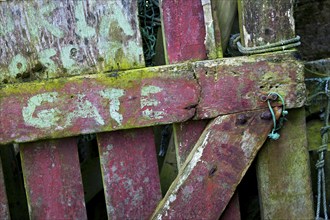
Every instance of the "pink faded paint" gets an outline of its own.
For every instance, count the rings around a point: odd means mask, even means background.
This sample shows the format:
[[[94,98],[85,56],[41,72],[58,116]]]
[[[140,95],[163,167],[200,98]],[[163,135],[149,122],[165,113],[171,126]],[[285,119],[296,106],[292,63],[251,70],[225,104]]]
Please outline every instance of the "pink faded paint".
[[[108,215],[108,219],[148,219],[161,199],[161,194],[154,138],[153,128],[141,128],[139,129],[118,131],[106,133],[101,133],[97,135],[98,141],[105,193]]]
[[[218,219],[224,210],[233,195],[236,188],[265,140],[273,125],[272,120],[264,120],[259,117],[264,110],[251,111],[240,114],[234,114],[218,117],[211,122],[204,131],[185,163],[179,175],[171,186],[165,197],[153,215],[153,219],[197,219],[202,216],[206,219]],[[278,107],[275,111],[278,117],[281,111]],[[242,123],[241,117],[245,118],[244,123]]]
[[[87,217],[84,200],[84,195],[77,149],[77,138],[66,138],[64,139],[56,140],[22,144],[21,149],[22,165],[25,184],[29,208],[30,218],[33,219],[87,219]]]
[[[190,1],[182,0],[175,1],[171,0],[163,0],[161,6],[163,14],[163,20],[165,39],[166,44],[167,58],[170,63],[176,63],[189,60],[202,60],[207,58],[206,48],[204,44],[205,36],[204,16],[203,11],[201,0],[188,0]]]

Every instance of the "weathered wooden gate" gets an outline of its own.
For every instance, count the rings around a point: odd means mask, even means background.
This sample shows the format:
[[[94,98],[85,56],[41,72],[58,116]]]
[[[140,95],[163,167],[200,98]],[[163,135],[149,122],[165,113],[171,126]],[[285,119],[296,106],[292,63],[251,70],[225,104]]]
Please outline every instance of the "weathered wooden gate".
[[[0,144],[19,143],[19,147],[30,219],[86,219],[84,188],[80,170],[77,146],[78,135],[96,133],[108,218],[117,219],[210,219],[239,219],[238,195],[233,196],[236,188],[274,126],[267,100],[271,100],[276,119],[281,116],[283,103],[277,101],[278,97],[268,96],[273,92],[279,93],[285,100],[285,107],[289,109],[303,107],[305,89],[302,64],[294,58],[294,51],[281,51],[287,46],[275,47],[276,52],[259,55],[222,58],[224,49],[227,44],[237,5],[235,1],[189,0],[174,1],[166,0],[161,1],[162,26],[166,64],[172,65],[145,67],[138,16],[137,1],[103,0],[87,1],[5,1],[0,3],[0,93]],[[274,152],[260,157],[258,167],[261,190],[263,218],[311,218],[313,214],[310,181],[299,180],[300,188],[293,188],[296,178],[283,182],[281,167],[272,166],[272,171],[268,166],[274,156],[277,161],[295,154],[295,172],[298,177],[308,170],[305,143],[293,147],[297,134],[304,143],[305,137],[303,129],[301,133],[290,133],[303,123],[303,117],[298,110],[296,116],[289,116],[288,128],[281,138],[290,142],[270,142],[266,150]],[[263,52],[257,47],[295,38],[293,14],[293,4],[292,0],[262,1],[238,0],[242,44],[248,52],[257,53]],[[153,125],[173,124],[173,143],[168,150],[168,154],[173,153],[176,167],[170,167],[165,163],[159,175]],[[2,173],[0,171],[1,219],[9,219],[9,210]],[[277,184],[281,187],[286,185],[290,191],[284,202],[269,195],[275,191],[285,193],[283,188],[275,189]],[[173,169],[179,169],[175,179],[162,188],[168,192],[162,199],[160,176],[171,181]],[[287,161],[286,166],[291,166],[292,161]]]

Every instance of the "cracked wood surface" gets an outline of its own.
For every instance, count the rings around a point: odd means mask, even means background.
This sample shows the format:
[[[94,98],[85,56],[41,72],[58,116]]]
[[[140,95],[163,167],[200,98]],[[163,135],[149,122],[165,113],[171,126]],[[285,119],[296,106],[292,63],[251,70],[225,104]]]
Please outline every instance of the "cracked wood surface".
[[[272,119],[267,120],[261,119],[260,115],[264,112],[270,110],[255,110],[257,111],[220,116],[211,121],[204,131],[179,172],[178,176],[173,183],[162,201],[153,214],[152,219],[195,219],[201,216],[206,219],[218,219],[224,210],[239,183],[262,145],[273,126]],[[281,113],[281,108],[275,107],[275,112],[277,119]]]
[[[192,118],[196,119],[213,118],[219,115],[252,110],[266,107],[266,103],[260,101],[259,94],[274,91],[280,93],[285,99],[287,108],[299,107],[303,105],[305,88],[303,81],[302,65],[292,57],[290,53],[277,53],[269,55],[231,58],[180,64],[101,74],[58,79],[40,82],[26,83],[2,86],[0,90],[0,117],[2,122],[0,126],[0,143],[17,142],[24,142],[48,138],[57,138],[81,134],[141,127],[185,121]]]
[[[85,1],[75,0],[66,0],[48,1],[44,0],[26,1],[4,1],[0,2],[0,45],[4,45],[0,50],[0,84],[27,81],[38,79],[45,79],[84,74],[97,73],[119,69],[130,69],[144,66],[143,52],[138,20],[137,0],[130,1],[112,0],[89,0]]]

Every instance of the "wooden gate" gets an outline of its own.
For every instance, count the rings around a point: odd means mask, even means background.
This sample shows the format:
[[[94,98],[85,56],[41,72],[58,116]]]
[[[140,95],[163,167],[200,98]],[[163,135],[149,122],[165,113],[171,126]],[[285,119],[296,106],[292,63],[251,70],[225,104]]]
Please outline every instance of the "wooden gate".
[[[174,1],[163,0],[160,5],[166,65],[145,67],[138,13],[138,1],[103,0],[87,1],[4,1],[0,3],[0,91],[0,144],[19,143],[19,148],[30,219],[87,219],[85,201],[91,199],[103,186],[108,218],[127,219],[240,219],[238,196],[235,190],[275,125],[266,100],[270,100],[277,119],[282,116],[283,105],[288,109],[303,107],[305,89],[302,64],[295,58],[293,50],[282,50],[287,46],[276,47],[272,53],[249,56],[222,58],[229,39],[237,8],[237,1],[189,0]],[[286,166],[300,164],[295,169],[296,177],[308,176],[307,153],[305,142],[305,134],[292,132],[304,122],[301,110],[294,110],[299,112],[289,116],[288,127],[282,135],[283,142],[270,141],[264,147],[269,153],[258,158],[258,167],[262,201],[261,208],[263,218],[313,218],[313,210],[309,177],[284,181],[285,174],[281,166],[271,165],[269,159],[280,161],[295,155],[295,162],[287,161]],[[261,52],[257,47],[295,38],[292,0],[281,0],[274,3],[266,0],[260,1],[238,0],[239,23],[242,47]],[[96,134],[100,162],[92,163],[91,170],[82,178],[77,146],[78,136],[84,134]],[[173,138],[161,169],[158,169],[157,156],[153,126],[173,123]],[[10,218],[5,184],[0,171],[1,219]],[[93,184],[93,179],[101,171],[103,185]],[[303,143],[297,147],[286,140],[296,140],[298,134]],[[281,193],[287,200],[270,197],[271,193]],[[284,97],[284,103],[276,96],[268,96],[275,92]],[[294,189],[297,180],[302,188]],[[159,2],[150,0],[147,4],[156,4]]]

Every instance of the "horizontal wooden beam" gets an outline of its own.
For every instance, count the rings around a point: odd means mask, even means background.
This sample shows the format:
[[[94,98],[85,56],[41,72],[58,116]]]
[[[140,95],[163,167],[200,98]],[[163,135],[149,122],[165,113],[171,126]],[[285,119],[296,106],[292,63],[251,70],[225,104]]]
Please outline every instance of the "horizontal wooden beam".
[[[287,108],[301,107],[305,99],[305,89],[302,66],[290,53],[278,53],[269,55],[231,58],[204,61],[115,72],[36,82],[7,85],[0,87],[0,116],[1,120],[0,131],[0,144],[12,142],[25,142],[49,138],[57,138],[82,134],[149,126],[185,121],[192,118],[197,120],[237,112],[248,111],[267,107],[266,103],[259,100],[262,93],[277,92],[284,96]]]

